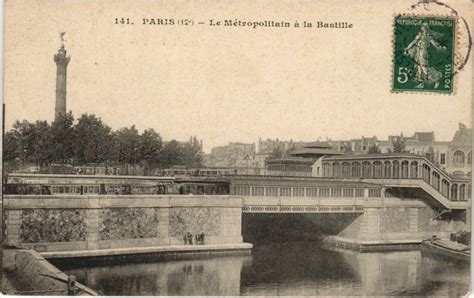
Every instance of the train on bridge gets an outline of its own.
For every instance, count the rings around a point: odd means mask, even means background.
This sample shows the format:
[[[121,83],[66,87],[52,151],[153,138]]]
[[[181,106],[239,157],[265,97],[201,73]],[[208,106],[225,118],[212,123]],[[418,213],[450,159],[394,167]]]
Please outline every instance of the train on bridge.
[[[158,195],[221,195],[301,197],[382,197],[382,186],[375,183],[369,183],[356,179],[347,179],[343,181],[333,178],[309,177],[297,177],[242,175],[203,176],[195,177],[171,177],[135,176],[83,175],[10,173],[7,178],[7,182],[3,188],[4,194],[35,195]]]
[[[158,194],[197,194],[216,195],[229,194],[229,184],[228,180],[211,177],[202,177],[198,178],[190,177],[163,177],[141,176],[121,176],[99,175],[80,175],[58,174],[33,174],[13,173],[8,175],[7,180],[3,188],[4,194],[41,195],[53,195],[57,194],[66,195],[82,195],[86,194],[109,195],[135,195]]]

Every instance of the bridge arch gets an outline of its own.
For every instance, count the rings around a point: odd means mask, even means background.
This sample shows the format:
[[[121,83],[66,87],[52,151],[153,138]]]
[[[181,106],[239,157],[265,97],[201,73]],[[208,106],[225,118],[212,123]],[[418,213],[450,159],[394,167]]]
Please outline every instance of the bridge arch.
[[[454,200],[458,200],[458,186],[457,184],[453,184],[451,187],[451,199]]]
[[[342,165],[342,177],[346,178],[349,177],[350,177],[351,173],[351,166],[349,162],[343,162]]]
[[[449,183],[446,179],[442,179],[441,187],[441,191],[442,195],[443,195],[447,198],[449,198]]]
[[[323,162],[323,176],[326,177],[331,177],[332,175],[332,167],[330,163],[329,162],[325,162],[324,164]]]
[[[400,165],[398,161],[396,159],[394,162],[393,160],[392,167],[392,178],[399,178],[400,176]]]
[[[437,190],[441,189],[440,188],[440,176],[438,172],[434,171],[432,173],[433,180],[432,178],[432,186]]]
[[[401,162],[401,178],[405,179],[409,178],[409,162],[406,160],[405,160]]]
[[[424,162],[422,169],[422,176],[423,180],[429,184],[430,184],[431,180],[431,170],[430,166],[425,163]]]
[[[354,177],[360,178],[361,176],[361,166],[359,162],[353,162],[352,165],[352,171],[351,176]]]
[[[373,164],[373,174],[374,178],[382,178],[383,174],[383,165],[381,161],[375,161]]]
[[[332,164],[333,172],[333,177],[340,177],[341,175],[341,166],[339,162],[335,162]]]
[[[364,161],[362,164],[362,177],[365,178],[371,178],[372,174],[372,167],[370,162],[368,161]]]
[[[419,166],[417,161],[412,161],[410,165],[410,178],[413,179],[417,179],[419,176],[418,170]]]
[[[392,165],[390,161],[385,161],[384,164],[384,173],[383,177],[386,178],[391,178]]]
[[[466,188],[465,184],[461,184],[459,188],[459,200],[464,201],[465,199]]]

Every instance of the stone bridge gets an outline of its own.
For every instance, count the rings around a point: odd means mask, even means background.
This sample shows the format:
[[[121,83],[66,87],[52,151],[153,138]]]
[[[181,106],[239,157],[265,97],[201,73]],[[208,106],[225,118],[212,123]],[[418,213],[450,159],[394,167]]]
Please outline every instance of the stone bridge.
[[[326,190],[317,191],[318,197],[251,196],[238,195],[220,196],[139,195],[119,196],[114,195],[48,196],[9,195],[4,197],[5,239],[7,243],[33,248],[43,253],[67,251],[94,251],[115,250],[154,247],[173,247],[183,244],[183,236],[187,231],[195,235],[204,231],[206,245],[231,245],[243,243],[242,222],[244,216],[265,214],[305,216],[311,220],[315,229],[320,222],[335,220],[330,214],[352,214],[350,218],[334,236],[340,241],[368,245],[407,243],[416,243],[435,234],[441,237],[448,237],[451,232],[469,229],[468,215],[464,209],[454,210],[446,214],[441,214],[424,200],[416,197],[388,197],[370,187],[350,191],[346,188],[346,195],[353,194],[349,197],[343,197],[343,189],[339,197],[325,196]],[[329,194],[339,195],[338,188],[329,189]],[[309,226],[304,228],[310,230],[314,227]]]

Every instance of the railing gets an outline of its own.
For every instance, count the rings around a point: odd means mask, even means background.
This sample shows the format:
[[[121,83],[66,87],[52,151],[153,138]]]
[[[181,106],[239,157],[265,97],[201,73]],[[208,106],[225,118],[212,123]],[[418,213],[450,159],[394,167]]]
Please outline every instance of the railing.
[[[327,205],[313,206],[284,206],[279,205],[275,206],[246,206],[242,207],[242,212],[247,213],[364,213],[364,207],[360,205],[344,206],[331,206]]]
[[[343,198],[362,197],[375,197],[377,198],[382,197],[382,187],[337,187],[319,186],[315,187],[307,186],[296,186],[284,185],[280,186],[272,185],[274,186],[251,185],[234,185],[232,189],[232,194],[244,196],[265,197],[339,197]]]

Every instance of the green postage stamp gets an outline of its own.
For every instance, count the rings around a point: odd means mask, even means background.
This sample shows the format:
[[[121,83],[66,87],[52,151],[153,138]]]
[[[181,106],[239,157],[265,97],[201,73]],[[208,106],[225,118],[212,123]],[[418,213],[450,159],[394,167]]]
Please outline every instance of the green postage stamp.
[[[424,92],[445,93],[449,94],[453,92],[453,77],[454,69],[456,21],[455,18],[449,17],[425,16],[401,15],[395,17],[394,24],[392,88],[393,92]]]

